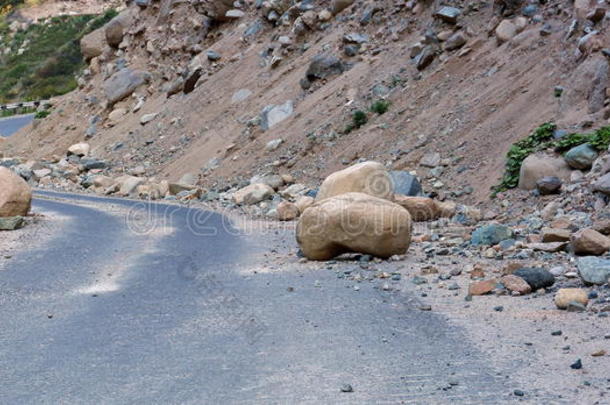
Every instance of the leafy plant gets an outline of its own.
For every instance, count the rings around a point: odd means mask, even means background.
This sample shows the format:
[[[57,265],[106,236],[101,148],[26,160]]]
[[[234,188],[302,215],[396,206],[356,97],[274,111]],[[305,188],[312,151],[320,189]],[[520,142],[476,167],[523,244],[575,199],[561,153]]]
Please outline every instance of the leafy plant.
[[[557,152],[562,153],[576,146],[587,143],[599,151],[607,150],[610,144],[610,126],[600,128],[590,133],[576,133],[568,134],[558,139],[553,139],[553,134],[557,126],[552,123],[544,123],[539,127],[529,136],[512,145],[507,154],[506,170],[500,184],[493,188],[493,196],[498,193],[518,186],[520,169],[523,161],[530,155],[538,151],[551,148]]]
[[[36,119],[43,119],[47,117],[51,114],[51,111],[49,110],[40,110],[42,111],[37,111],[34,117]]]
[[[380,115],[381,115],[387,112],[391,104],[390,101],[386,100],[377,100],[371,105],[370,110]]]

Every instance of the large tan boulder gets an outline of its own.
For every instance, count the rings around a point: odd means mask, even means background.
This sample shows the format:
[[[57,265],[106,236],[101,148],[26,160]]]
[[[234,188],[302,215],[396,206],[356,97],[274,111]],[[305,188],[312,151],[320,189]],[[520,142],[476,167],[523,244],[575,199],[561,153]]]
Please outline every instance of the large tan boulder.
[[[131,25],[132,21],[132,14],[130,9],[127,9],[120,14],[114,18],[104,26],[104,30],[105,36],[106,41],[111,47],[118,48],[123,39],[125,33]]]
[[[393,202],[361,193],[346,193],[318,201],[302,213],[296,231],[296,238],[305,256],[312,260],[328,260],[341,254],[351,252],[362,253],[385,258],[395,255],[407,253],[411,239],[412,222],[408,211]]]
[[[327,177],[322,184],[316,197],[316,201],[346,193],[355,192],[366,194],[383,199],[392,200],[394,192],[393,183],[389,174],[383,165],[377,162],[369,161],[351,166],[343,170],[334,173]]]
[[[441,212],[435,200],[425,197],[411,197],[399,195],[395,195],[395,202],[407,210],[411,216],[412,220],[416,222],[436,220],[440,217]]]
[[[85,59],[89,60],[96,57],[102,55],[106,42],[105,32],[103,28],[100,28],[84,36],[83,37],[80,42],[81,52]]]
[[[4,167],[0,167],[0,217],[4,217],[23,216],[27,215],[31,207],[32,192],[28,184],[19,176],[14,173],[10,170]]]
[[[531,190],[536,188],[536,182],[543,177],[554,176],[559,178],[564,181],[569,181],[571,172],[570,168],[562,157],[557,157],[541,154],[535,154],[527,157],[522,163],[520,171],[518,187],[527,190]]]
[[[582,255],[600,255],[610,250],[610,238],[592,229],[589,228],[578,231],[577,233],[571,235],[571,244],[575,254]]]

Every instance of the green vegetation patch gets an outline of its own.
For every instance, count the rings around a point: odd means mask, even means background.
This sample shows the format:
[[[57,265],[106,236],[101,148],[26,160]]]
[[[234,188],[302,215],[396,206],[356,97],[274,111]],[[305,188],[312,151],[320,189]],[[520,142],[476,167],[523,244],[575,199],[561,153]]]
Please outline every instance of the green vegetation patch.
[[[354,129],[358,129],[364,125],[368,122],[368,118],[365,112],[361,110],[357,110],[352,113],[352,121],[348,124],[344,130],[344,133],[347,134],[354,130]]]
[[[29,101],[45,99],[72,91],[77,86],[75,75],[84,68],[84,63],[80,48],[80,38],[105,24],[117,15],[116,11],[110,10],[101,15],[60,16],[51,18],[42,23],[30,25],[27,29],[11,34],[8,23],[5,18],[0,19],[0,49],[10,48],[10,52],[0,58],[0,103],[8,103],[16,101]]]
[[[535,152],[547,149],[553,149],[559,153],[563,153],[576,146],[587,143],[599,151],[607,150],[610,144],[610,126],[603,127],[589,133],[576,133],[568,134],[558,139],[553,139],[553,134],[556,129],[556,125],[552,123],[544,123],[533,131],[532,134],[512,145],[507,155],[506,171],[502,179],[501,183],[493,188],[493,195],[499,192],[514,188],[518,185],[520,169],[523,161],[530,155]]]
[[[370,108],[371,111],[380,115],[384,114],[388,111],[391,104],[391,102],[387,100],[378,100],[373,103]]]

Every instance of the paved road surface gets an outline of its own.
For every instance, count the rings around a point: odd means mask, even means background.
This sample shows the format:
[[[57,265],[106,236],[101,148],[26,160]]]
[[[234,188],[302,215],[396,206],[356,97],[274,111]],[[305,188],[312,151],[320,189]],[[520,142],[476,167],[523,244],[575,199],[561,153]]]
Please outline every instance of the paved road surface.
[[[0,136],[7,137],[12,135],[24,127],[32,122],[34,118],[34,114],[28,114],[26,115],[22,115],[4,118],[0,118]]]
[[[151,205],[129,201],[44,193],[34,202],[34,210],[54,219],[54,237],[43,245],[34,244],[28,252],[14,256],[0,271],[0,404],[83,403],[245,404],[440,403],[498,403],[508,399],[512,391],[508,379],[498,377],[460,332],[435,313],[418,311],[416,300],[401,293],[388,293],[365,288],[356,293],[331,271],[264,273],[252,274],[252,268],[260,265],[261,252],[270,252],[266,237],[237,235],[220,215],[175,206]],[[126,221],[122,209],[147,208],[158,226],[146,234],[146,222]],[[341,385],[352,384],[354,393],[342,393]],[[213,228],[219,230],[215,236],[203,235]]]

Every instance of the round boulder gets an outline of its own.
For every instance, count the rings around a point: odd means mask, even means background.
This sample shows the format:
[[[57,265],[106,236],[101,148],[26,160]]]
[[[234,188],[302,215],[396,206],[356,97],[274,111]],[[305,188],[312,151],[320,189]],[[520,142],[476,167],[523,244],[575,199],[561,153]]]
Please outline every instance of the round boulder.
[[[393,181],[384,166],[378,162],[368,161],[351,166],[343,170],[334,173],[327,177],[322,184],[316,198],[317,201],[346,193],[354,192],[367,194],[379,198],[388,200],[392,200],[394,192]]]
[[[534,190],[537,186],[537,181],[544,177],[554,176],[564,181],[568,181],[570,178],[571,171],[565,160],[560,157],[556,157],[540,154],[535,154],[527,157],[522,163],[520,171],[518,188],[529,190]]]
[[[305,257],[314,260],[329,260],[341,254],[350,252],[368,254],[379,257],[386,258],[395,255],[405,254],[409,247],[411,239],[412,222],[408,211],[393,202],[361,193],[346,193],[318,201],[302,213],[296,232],[296,237]]]
[[[575,169],[586,170],[591,168],[593,163],[598,156],[597,152],[591,145],[587,144],[583,144],[570,149],[565,155],[565,159],[569,166]]]
[[[27,215],[31,207],[32,192],[28,184],[20,177],[5,167],[0,167],[0,217],[4,217],[23,216]]]

